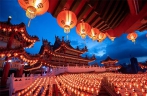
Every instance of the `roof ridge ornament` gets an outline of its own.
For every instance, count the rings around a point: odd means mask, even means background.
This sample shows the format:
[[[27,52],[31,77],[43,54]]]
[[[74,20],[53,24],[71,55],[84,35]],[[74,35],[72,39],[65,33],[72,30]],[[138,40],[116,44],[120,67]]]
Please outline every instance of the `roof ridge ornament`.
[[[8,19],[7,23],[10,24],[12,23],[10,22],[12,18],[13,17],[9,16]]]

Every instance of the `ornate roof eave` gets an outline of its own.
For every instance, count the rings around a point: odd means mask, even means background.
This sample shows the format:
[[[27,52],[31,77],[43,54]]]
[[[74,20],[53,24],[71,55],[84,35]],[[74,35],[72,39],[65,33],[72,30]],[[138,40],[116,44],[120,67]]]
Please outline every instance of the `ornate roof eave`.
[[[117,59],[113,59],[108,56],[105,60],[101,61],[101,64],[108,63],[113,63],[111,62],[115,63],[118,63],[118,60]]]
[[[56,52],[62,48],[63,47],[64,47],[69,50],[72,51],[82,54],[88,51],[86,50],[77,50],[73,48],[68,47],[65,42],[62,42],[60,46],[60,47],[53,51],[55,51]]]
[[[41,49],[43,50],[40,54],[40,55],[44,55],[46,52],[50,55],[57,57],[60,57],[68,59],[81,60],[82,61],[91,62],[95,60],[96,59],[87,59],[80,57],[82,58],[71,57],[64,55],[64,56],[60,54],[47,49],[46,50],[43,48]]]
[[[102,61],[101,64],[109,64],[109,63],[113,64],[114,63],[115,64],[119,61]]]
[[[33,67],[29,68],[23,70],[25,71],[30,71],[38,69],[42,67],[42,66],[41,62],[40,65],[36,67]]]
[[[32,46],[34,43],[34,42],[39,41],[39,38],[36,36],[30,36],[27,32],[26,27],[24,23],[16,24],[17,25],[12,25],[10,21],[11,19],[8,18],[8,21],[4,22],[0,22],[0,30],[4,31],[5,32],[6,31],[10,33],[16,31],[19,33],[21,33],[21,34],[23,38],[26,42],[30,42]],[[14,31],[12,31],[13,28]]]
[[[21,60],[27,62],[31,64],[29,65],[33,65],[39,61],[40,57],[40,55],[39,54],[35,55],[32,55],[24,51],[24,53],[22,53],[19,57]]]

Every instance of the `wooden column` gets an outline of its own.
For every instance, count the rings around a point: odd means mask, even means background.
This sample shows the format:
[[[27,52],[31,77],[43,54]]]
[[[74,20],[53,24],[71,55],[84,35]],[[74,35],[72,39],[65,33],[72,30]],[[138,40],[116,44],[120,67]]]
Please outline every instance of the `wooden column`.
[[[18,77],[22,77],[23,73],[24,66],[23,64],[19,70],[17,70],[17,72],[16,76]]]
[[[10,67],[10,63],[8,62],[8,58],[7,56],[5,60],[6,64],[4,66],[3,70],[3,74],[1,80],[1,85],[4,87],[6,87],[7,80],[9,72]]]

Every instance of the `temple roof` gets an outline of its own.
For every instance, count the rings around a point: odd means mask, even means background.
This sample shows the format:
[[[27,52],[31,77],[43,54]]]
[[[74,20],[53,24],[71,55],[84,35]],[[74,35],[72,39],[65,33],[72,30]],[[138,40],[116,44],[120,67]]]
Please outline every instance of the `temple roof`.
[[[55,36],[55,42],[53,46],[53,50],[56,52],[58,50],[62,47],[64,47],[68,50],[69,50],[82,54],[88,51],[87,47],[85,45],[85,48],[81,49],[77,46],[77,48],[76,49],[72,47],[69,40],[65,41],[63,36],[61,41],[60,38],[57,36]]]
[[[114,64],[118,62],[118,60],[117,59],[113,59],[108,56],[107,57],[105,60],[101,61],[101,64],[108,64],[112,62],[114,63]]]
[[[23,23],[22,23],[15,25],[11,24],[10,20],[11,20],[10,16],[7,21],[0,22],[0,37],[1,45],[4,47],[6,47],[10,44],[11,46],[9,47],[19,47],[21,46],[25,48],[30,47],[32,47],[36,41],[39,41],[39,38],[36,36],[30,36],[27,31],[26,28],[25,24]],[[9,43],[9,44],[5,44],[5,43]]]
[[[142,19],[143,19],[147,16],[146,14],[147,4],[147,0],[49,0],[50,3],[48,11],[50,13],[56,18],[59,13],[60,12],[65,8],[75,13],[77,17],[79,23],[81,19],[82,19],[93,27],[98,28],[101,32],[105,32],[109,33],[110,36],[114,36],[117,37],[121,35],[125,32],[129,33],[134,31],[144,24],[145,23],[141,23]]]

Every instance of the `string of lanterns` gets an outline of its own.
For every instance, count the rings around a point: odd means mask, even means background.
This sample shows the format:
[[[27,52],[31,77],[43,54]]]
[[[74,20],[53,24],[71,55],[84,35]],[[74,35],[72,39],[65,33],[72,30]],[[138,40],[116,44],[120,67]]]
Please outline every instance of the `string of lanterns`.
[[[63,28],[64,28],[64,32],[68,34],[73,27],[76,26],[76,27],[76,31],[78,35],[80,35],[82,39],[85,39],[87,35],[93,40],[97,40],[98,42],[102,42],[108,35],[108,38],[112,40],[113,42],[116,37],[114,37],[110,36],[107,32],[105,33],[101,32],[96,28],[91,27],[88,23],[84,22],[82,18],[81,22],[78,23],[77,26],[76,25],[77,21],[77,18],[74,12],[70,11],[66,9],[65,9],[59,13],[57,17],[57,21],[59,26]],[[136,33],[134,31],[133,33],[129,33],[127,37],[130,40],[132,40],[132,42],[135,42],[135,40],[137,37]]]
[[[107,33],[100,32],[97,28],[95,28],[91,27],[88,23],[84,22],[83,18],[77,25],[77,18],[74,12],[71,11],[65,8],[63,8],[65,9],[61,11],[57,16],[57,22],[59,26],[63,28],[65,33],[68,34],[72,28],[76,26],[76,30],[77,34],[81,36],[82,39],[85,39],[87,35],[93,40],[98,40],[96,41],[101,42],[108,36],[108,38],[112,40],[113,42],[116,37],[113,37],[111,36]],[[31,20],[31,19],[35,18],[37,15],[41,15],[45,13],[45,11],[46,13],[49,7],[49,1],[47,0],[18,0],[18,1],[20,5],[26,12],[26,16],[30,19],[28,25],[29,27]],[[134,32],[130,33],[129,33],[127,37],[130,40],[132,40],[132,42],[135,42],[136,37],[137,39],[137,34]],[[67,38],[68,40],[68,36],[67,34]],[[6,30],[4,29],[3,29],[4,31]]]

